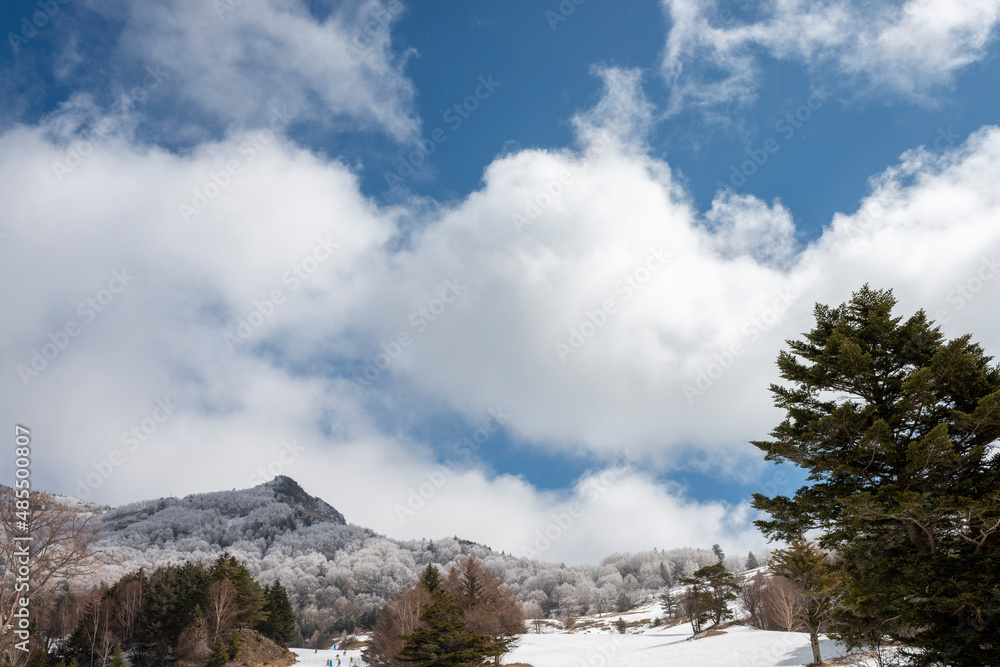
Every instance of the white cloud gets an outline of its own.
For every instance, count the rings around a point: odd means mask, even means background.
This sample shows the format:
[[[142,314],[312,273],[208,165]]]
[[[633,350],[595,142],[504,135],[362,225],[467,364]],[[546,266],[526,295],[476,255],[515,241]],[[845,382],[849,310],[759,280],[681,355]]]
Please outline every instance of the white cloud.
[[[1000,3],[996,0],[909,0],[900,4],[837,0],[817,3],[798,0],[778,0],[750,13],[742,12],[750,3],[701,2],[697,0],[664,0],[664,7],[672,23],[664,57],[664,72],[674,87],[673,110],[689,103],[704,105],[751,101],[760,82],[759,61],[763,51],[775,59],[801,62],[814,71],[853,78],[875,89],[924,100],[934,88],[949,84],[958,70],[983,58],[1000,19]]]
[[[134,427],[146,437],[93,496],[109,501],[241,486],[280,456],[284,442],[294,440],[303,453],[283,469],[359,523],[395,536],[459,534],[515,553],[583,497],[588,476],[563,495],[539,491],[522,479],[470,469],[455,473],[417,514],[401,523],[394,508],[436,468],[432,444],[412,440],[405,415],[386,427],[378,411],[435,402],[475,423],[499,405],[510,415],[505,427],[523,446],[597,453],[611,463],[626,449],[633,463],[545,554],[555,560],[586,560],[608,551],[718,541],[753,549],[746,508],[688,501],[678,489],[658,483],[651,472],[696,466],[750,482],[761,455],[745,442],[764,436],[780,417],[766,392],[782,342],[809,329],[813,302],[840,303],[864,282],[896,288],[904,314],[922,306],[943,320],[949,337],[971,330],[990,352],[1000,351],[1000,334],[991,305],[998,281],[989,272],[1000,244],[1000,129],[987,127],[948,153],[913,151],[873,181],[873,193],[857,213],[837,216],[819,240],[794,253],[790,211],[752,198],[722,195],[703,219],[665,164],[643,154],[634,129],[643,109],[635,94],[625,106],[601,105],[581,119],[581,151],[521,151],[491,163],[480,190],[436,213],[402,252],[389,243],[411,214],[405,207],[379,207],[361,195],[352,171],[269,135],[237,133],[184,155],[134,146],[116,134],[97,140],[73,171],[56,175],[52,166],[85,145],[66,141],[65,127],[19,128],[0,136],[0,228],[5,233],[0,278],[10,287],[7,318],[0,322],[0,387],[13,420],[32,427],[39,442],[33,472],[38,486],[73,493]],[[367,360],[389,367],[358,397],[348,379]],[[49,366],[23,384],[16,366],[30,365],[34,350],[50,352]],[[178,407],[168,419],[156,421],[158,402],[170,398]],[[249,338],[232,350],[223,335],[238,335],[244,319]],[[88,322],[87,298],[101,306]],[[113,271],[132,276],[122,288]],[[69,322],[79,333],[61,338]]]
[[[402,71],[404,59],[391,51],[391,28],[405,10],[399,0],[383,3],[373,0],[342,3],[327,15],[317,18],[301,0],[172,0],[155,3],[129,1],[101,9],[126,23],[118,47],[117,60],[164,70],[164,83],[151,106],[172,109],[170,116],[205,126],[263,126],[270,122],[275,111],[289,111],[297,121],[309,120],[341,129],[382,131],[399,140],[414,139],[420,127],[411,107],[415,90]],[[181,126],[176,131],[192,132],[192,128]]]

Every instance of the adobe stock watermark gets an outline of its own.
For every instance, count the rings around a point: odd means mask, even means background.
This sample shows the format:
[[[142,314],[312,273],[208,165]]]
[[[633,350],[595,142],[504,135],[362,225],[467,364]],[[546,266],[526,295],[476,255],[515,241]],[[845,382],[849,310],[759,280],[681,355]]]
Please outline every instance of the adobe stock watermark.
[[[37,9],[31,14],[30,21],[27,15],[21,17],[19,33],[8,32],[7,37],[12,50],[15,55],[19,54],[28,43],[37,36],[39,32],[48,26],[60,11],[60,7],[69,4],[70,0],[41,0],[35,4]]]
[[[401,525],[409,518],[417,513],[445,484],[455,471],[451,466],[442,465],[425,474],[427,481],[420,484],[415,488],[406,489],[405,504],[396,503],[392,506]],[[510,419],[510,415],[504,413],[502,406],[488,410],[488,417],[468,435],[464,436],[452,445],[452,454],[461,455],[463,462],[470,462],[475,453]]]
[[[280,305],[285,304],[286,296],[282,288],[274,288],[260,300],[254,300],[252,309],[238,319],[233,332],[223,332],[223,339],[230,351],[235,353],[236,347],[248,341],[263,324],[274,315]],[[318,271],[321,265],[329,259],[341,244],[333,241],[331,236],[317,238],[316,243],[311,252],[302,259],[294,263],[282,276],[282,284],[289,285],[289,291],[295,292]]]
[[[774,135],[765,139],[757,148],[748,148],[746,152],[748,158],[738,165],[731,164],[728,187],[739,188],[746,184],[748,179],[766,164],[772,155],[776,154],[781,148],[781,143]],[[831,96],[824,88],[813,88],[806,102],[776,122],[773,130],[786,141],[791,140],[799,129],[813,117],[814,113],[820,110]],[[726,189],[728,185],[718,181],[717,188]]]
[[[85,328],[95,320],[100,313],[104,312],[135,278],[124,269],[112,271],[108,286],[99,290],[79,303],[76,311],[82,320],[70,319],[58,330],[47,334],[49,342],[31,350],[30,359],[27,364],[21,364],[16,367],[17,372],[24,385],[28,386],[31,380],[37,377],[43,372],[67,349],[71,342],[83,332]]]
[[[492,436],[496,432],[501,429],[511,416],[505,413],[502,406],[488,409],[488,417],[468,435],[452,445],[452,453],[460,456],[463,462],[468,463],[480,449]]]
[[[886,214],[890,207],[898,201],[899,193],[897,189],[891,188],[884,188],[878,190],[868,197],[857,213],[850,217],[843,227],[846,233],[854,233],[858,231],[867,231]],[[959,137],[949,125],[947,128],[938,127],[932,145],[937,152],[943,152],[954,146]]]
[[[565,512],[555,512],[550,515],[551,521],[545,527],[535,530],[534,538],[530,545],[523,546],[520,550],[521,557],[537,559],[571,531],[578,521],[584,517],[588,508],[611,489],[616,481],[629,470],[626,466],[620,466],[603,471],[597,475],[586,480],[579,488],[583,496],[583,501],[570,503]]]
[[[530,197],[522,210],[511,214],[511,222],[515,230],[519,233],[523,233],[524,228],[534,223],[541,215],[547,209],[566,191],[567,187],[573,183],[574,174],[565,170],[560,172],[557,178],[545,183],[535,195]],[[577,171],[605,153],[610,145],[609,133],[605,130],[593,142],[589,148],[586,158],[580,161]]]
[[[358,29],[345,47],[356,52],[365,50],[371,47],[377,37],[381,35],[388,35],[392,22],[404,9],[404,5],[398,0],[390,0],[383,5],[379,5],[369,11]]]
[[[287,466],[289,466],[297,460],[305,449],[305,447],[298,445],[294,438],[290,441],[283,441],[281,449],[276,457],[270,461],[264,466],[257,468],[255,472],[249,476],[247,480],[248,484],[255,486],[284,473]]]
[[[764,309],[760,314],[747,320],[740,329],[741,338],[732,342],[726,349],[712,354],[713,361],[699,371],[693,385],[689,383],[683,384],[682,391],[689,405],[693,404],[696,397],[700,397],[711,388],[747,349],[745,345],[756,341],[764,333],[775,327],[796,298],[791,289],[776,291],[776,297],[769,308]]]
[[[63,162],[53,161],[51,167],[60,184],[70,174],[78,168],[95,149],[97,144],[108,137],[117,120],[105,116],[84,136],[72,141],[67,149]],[[148,66],[144,69],[147,73],[140,85],[134,86],[129,90],[120,87],[116,94],[116,102],[111,106],[111,111],[118,114],[119,119],[126,118],[137,108],[148,100],[152,91],[156,89],[167,74],[158,66]]]
[[[565,342],[561,340],[555,344],[555,351],[561,362],[566,363],[568,358],[576,353],[605,326],[611,317],[619,312],[620,302],[614,297],[609,297],[593,310],[587,310],[581,322],[569,328],[569,335]],[[642,264],[624,275],[613,287],[614,294],[621,296],[621,303],[626,302],[639,292],[665,264],[670,255],[661,248],[649,247],[647,257]]]
[[[185,223],[190,223],[192,218],[201,214],[242,174],[245,167],[253,162],[263,150],[272,144],[276,135],[289,125],[296,115],[286,109],[272,111],[269,127],[247,133],[244,140],[236,147],[241,159],[227,160],[221,169],[209,171],[209,177],[202,186],[194,188],[190,202],[186,201],[178,203],[178,214]]]
[[[379,347],[381,351],[366,361],[360,375],[354,374],[350,380],[355,389],[356,393],[360,394],[372,385],[401,355],[405,349],[410,347],[418,336],[422,334],[448,310],[449,306],[457,301],[469,288],[456,278],[443,281],[440,294],[411,313],[408,320],[411,329],[403,329],[387,343],[380,341]]]
[[[553,32],[556,31],[560,24],[566,22],[586,0],[561,0],[554,10],[550,9],[545,11],[544,16]]]
[[[417,147],[408,151],[404,149],[397,154],[397,166],[395,172],[386,170],[383,175],[387,185],[392,191],[401,188],[405,180],[421,170],[429,157],[436,151],[437,147],[445,143],[449,136],[443,127],[439,126],[430,132],[428,138],[421,139]],[[443,113],[442,119],[453,131],[457,131],[480,107],[481,103],[489,99],[498,88],[502,86],[502,82],[494,80],[492,74],[485,77],[478,76],[478,84],[471,94],[452,106]]]
[[[169,420],[178,408],[169,396],[155,401],[155,406],[150,414],[121,434],[119,440],[123,449],[112,449],[104,460],[91,462],[95,472],[88,473],[84,478],[76,478],[76,497],[86,499],[97,489],[101,487],[127,459],[129,455],[134,453],[158,431],[162,424]]]
[[[948,322],[950,318],[949,312],[958,312],[964,308],[979,295],[982,290],[1000,273],[1000,261],[996,252],[987,256],[983,256],[977,268],[947,293],[946,300],[952,307],[939,309],[934,313],[934,320],[940,324]]]

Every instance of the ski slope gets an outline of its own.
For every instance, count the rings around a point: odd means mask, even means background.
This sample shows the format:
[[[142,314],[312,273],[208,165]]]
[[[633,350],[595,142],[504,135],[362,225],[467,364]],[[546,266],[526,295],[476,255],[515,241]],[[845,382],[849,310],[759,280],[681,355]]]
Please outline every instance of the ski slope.
[[[503,658],[504,664],[524,663],[536,667],[712,667],[795,667],[809,664],[812,658],[808,634],[763,631],[740,625],[733,625],[716,634],[693,640],[690,622],[670,627],[648,628],[650,620],[661,614],[658,603],[653,602],[626,613],[601,617],[582,617],[577,620],[572,630],[560,630],[554,621],[545,621],[536,635],[533,621],[528,621],[529,633],[521,636],[514,650]],[[328,659],[337,667],[337,655],[341,658],[341,667],[350,667],[350,657],[357,667],[363,666],[360,649],[351,651],[299,649],[292,648],[298,657],[298,667],[325,667]],[[825,637],[821,642],[822,657],[827,661],[845,655],[845,647]],[[620,618],[631,624],[626,634],[620,634],[610,625]]]
[[[627,613],[600,618],[588,617],[577,619],[574,631],[558,631],[549,626],[539,634],[530,633],[520,637],[517,647],[503,659],[506,664],[524,663],[537,667],[601,667],[610,666],[633,667],[709,667],[713,666],[738,667],[789,667],[807,665],[813,660],[807,634],[763,631],[740,625],[729,626],[719,634],[692,640],[692,628],[689,622],[666,628],[648,628],[649,621],[661,614],[658,603],[653,602]],[[847,654],[844,647],[830,639],[821,639],[821,652],[825,661]],[[610,624],[620,618],[633,625],[624,636],[613,629]],[[529,631],[534,628],[529,620]]]
[[[339,655],[341,662],[339,667],[351,667],[351,658],[353,658],[355,667],[362,666],[361,649],[347,651],[330,649],[328,650],[320,650],[297,648],[289,649],[296,654],[297,660],[295,664],[298,667],[325,667],[328,660],[332,660],[333,667],[337,667],[337,658]]]

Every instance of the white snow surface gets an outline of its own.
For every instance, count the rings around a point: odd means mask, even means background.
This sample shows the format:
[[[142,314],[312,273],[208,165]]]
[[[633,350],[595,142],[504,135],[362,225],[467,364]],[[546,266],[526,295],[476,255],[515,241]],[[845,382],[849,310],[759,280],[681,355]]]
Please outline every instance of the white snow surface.
[[[551,626],[542,628],[542,634],[534,634],[533,621],[528,621],[529,634],[522,635],[516,648],[503,659],[505,664],[524,663],[537,667],[719,667],[790,667],[808,665],[812,660],[808,634],[761,631],[742,625],[733,625],[723,630],[724,634],[692,639],[692,628],[689,622],[667,628],[661,627],[649,628],[650,620],[662,615],[658,602],[652,602],[627,613],[577,619],[573,631],[552,631]],[[822,655],[825,661],[847,654],[846,647],[822,636],[820,645]],[[620,618],[633,625],[623,636],[610,625]]]
[[[649,628],[650,620],[662,614],[658,602],[651,602],[629,612],[601,617],[580,617],[572,630],[558,630],[553,620],[543,620],[540,634],[536,634],[534,621],[527,621],[529,633],[521,636],[514,650],[503,658],[503,664],[523,663],[536,667],[797,667],[811,663],[812,655],[807,634],[763,631],[740,625],[733,625],[723,629],[724,634],[693,639],[690,622],[668,627]],[[324,667],[328,658],[337,667],[336,655],[341,656],[341,667],[350,667],[350,657],[354,658],[356,667],[362,665],[360,650],[349,651],[301,649],[293,648],[298,657],[297,667]],[[844,646],[823,636],[820,642],[822,657],[827,661],[847,654]],[[620,618],[633,625],[622,635],[610,625]]]
[[[339,655],[341,662],[339,667],[350,667],[352,657],[354,660],[354,665],[358,666],[363,664],[361,656],[361,649],[348,651],[331,649],[327,650],[319,650],[299,648],[291,648],[290,650],[297,655],[296,667],[325,667],[328,660],[332,660],[333,667],[337,667],[337,658]]]

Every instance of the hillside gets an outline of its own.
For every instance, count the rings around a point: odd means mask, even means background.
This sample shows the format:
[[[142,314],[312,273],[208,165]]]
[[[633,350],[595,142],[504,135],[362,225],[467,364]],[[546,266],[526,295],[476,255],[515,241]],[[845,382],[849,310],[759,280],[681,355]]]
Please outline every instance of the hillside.
[[[309,495],[291,478],[281,477],[246,490],[222,491],[138,502],[105,511],[101,516],[106,529],[100,545],[112,562],[93,579],[111,581],[134,569],[190,560],[212,560],[225,550],[245,562],[255,577],[265,583],[280,579],[288,592],[306,639],[318,639],[320,633],[336,634],[359,623],[370,623],[381,607],[416,581],[419,571],[430,561],[445,567],[468,554],[478,557],[511,588],[530,616],[570,617],[589,613],[607,613],[653,597],[665,586],[716,560],[711,550],[687,548],[610,555],[599,564],[573,567],[514,557],[456,537],[435,540],[395,541],[364,527],[350,525],[339,511],[323,500]]]
[[[577,619],[572,629],[566,631],[545,626],[540,634],[530,633],[521,637],[516,648],[504,659],[507,664],[522,663],[538,667],[575,667],[579,665],[630,665],[634,667],[704,667],[710,665],[724,665],[728,667],[785,667],[808,664],[811,659],[808,635],[801,633],[768,632],[741,625],[731,625],[723,630],[694,640],[690,623],[680,623],[670,626],[650,627],[650,622],[661,614],[658,604],[650,603],[624,614],[584,617]],[[846,654],[845,647],[825,638],[820,644],[826,661]],[[620,617],[630,625],[627,633],[622,635],[610,625]]]

